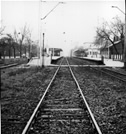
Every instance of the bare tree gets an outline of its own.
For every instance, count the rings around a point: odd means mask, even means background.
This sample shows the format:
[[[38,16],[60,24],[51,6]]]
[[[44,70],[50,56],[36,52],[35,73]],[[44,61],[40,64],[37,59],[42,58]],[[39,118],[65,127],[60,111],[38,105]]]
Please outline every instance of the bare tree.
[[[0,60],[2,55],[5,60],[5,49],[8,45],[8,38],[6,37],[4,37],[0,39]]]
[[[108,43],[107,45],[108,42],[112,43],[117,53],[119,52],[117,50],[114,43],[114,38],[113,40],[114,37],[111,31],[111,30],[106,29],[105,25],[104,27],[100,28],[97,28],[97,32],[96,30],[97,34],[97,42],[98,44],[104,46],[102,47],[107,47]]]
[[[1,27],[0,30],[0,35],[3,35],[3,31],[5,30],[5,26],[3,27]]]
[[[5,26],[2,26],[2,19],[0,22],[1,25],[0,30],[0,35],[3,35],[3,31],[5,30]]]
[[[23,42],[30,33],[30,31],[28,27],[27,28],[27,24],[26,23],[22,29],[21,27],[21,32],[19,33],[21,36],[20,41],[19,39],[20,45],[20,58],[22,55],[22,46]]]
[[[16,58],[16,49],[18,45],[18,44],[15,39],[11,34],[7,34],[7,35],[9,38],[9,51],[11,51],[11,48],[13,48],[14,54],[14,58]],[[10,53],[11,52],[9,52],[9,53]],[[10,55],[9,54],[9,56],[10,56]]]
[[[120,41],[123,37],[124,39],[124,28],[125,24],[122,22],[118,16],[114,17],[116,18],[112,18],[115,19],[114,24],[112,21],[111,24],[113,30],[113,34],[114,32],[118,38],[119,36]]]
[[[16,51],[20,52],[20,48],[18,47],[20,47],[19,40],[19,35],[16,29],[15,28],[13,34],[13,38],[14,40],[13,45],[15,48],[15,53]]]
[[[3,34],[4,29],[6,28],[1,26],[0,29],[0,58],[1,60],[1,56],[4,54],[2,50],[3,50],[4,42],[4,41],[1,37]],[[0,23],[1,23],[1,22],[0,21]],[[2,55],[2,53],[3,53],[3,54]]]
[[[13,37],[16,43],[18,43],[18,34],[15,28],[14,30]]]
[[[95,44],[100,45],[106,47],[108,44],[109,41],[112,45],[113,43],[113,46],[117,54],[118,54],[118,51],[116,47],[115,46],[115,41],[120,40],[123,42],[124,40],[124,23],[117,17],[116,17],[114,22],[113,23],[112,21],[110,26],[107,22],[104,22],[102,25],[102,27],[97,27],[96,33]]]
[[[31,34],[31,30],[28,36],[26,36],[26,40],[28,44],[28,46],[29,58],[31,57],[31,47],[32,43]]]
[[[125,28],[124,30],[125,25],[120,19],[117,15],[114,19],[115,19],[115,22],[110,24],[112,25],[112,28],[113,30],[116,35],[115,37],[117,38],[113,40],[120,40],[122,44],[122,55],[124,51],[124,42],[125,32],[124,34]]]

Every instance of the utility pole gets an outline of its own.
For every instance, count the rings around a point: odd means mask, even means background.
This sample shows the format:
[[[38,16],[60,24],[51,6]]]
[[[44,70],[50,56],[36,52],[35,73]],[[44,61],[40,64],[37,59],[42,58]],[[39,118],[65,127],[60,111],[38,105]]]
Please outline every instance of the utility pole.
[[[43,49],[42,54],[42,67],[44,67],[44,36],[45,34],[43,32],[43,46],[42,51]]]
[[[45,15],[42,19],[41,16],[41,2],[47,2],[45,1],[39,0],[39,20],[40,18],[39,22],[40,24],[39,25],[40,29],[39,34],[39,39],[40,53],[40,65],[41,63],[41,59],[42,61],[42,67],[44,67],[44,52],[43,54],[44,50],[44,32],[43,35],[43,47],[42,49],[41,40],[41,35],[42,27],[41,20],[42,20],[46,19],[51,12],[53,12],[56,7],[60,4],[64,4],[64,2],[59,2]],[[42,56],[42,60],[41,58]]]
[[[126,71],[126,13],[125,15],[125,30],[124,43],[124,68]]]

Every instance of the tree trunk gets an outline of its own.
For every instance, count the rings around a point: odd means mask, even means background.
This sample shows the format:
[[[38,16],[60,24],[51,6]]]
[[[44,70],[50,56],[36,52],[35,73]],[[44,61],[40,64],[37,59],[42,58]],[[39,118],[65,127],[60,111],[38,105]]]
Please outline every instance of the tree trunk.
[[[3,48],[3,59],[5,59],[5,48]]]
[[[0,51],[0,60],[1,58],[2,60],[2,56],[1,55],[2,55]]]
[[[29,59],[31,57],[30,50],[30,42],[29,45]]]
[[[26,51],[27,53],[26,47],[25,45],[25,58],[26,56]]]
[[[121,40],[122,48],[122,56],[124,52],[124,42],[125,41]]]
[[[2,59],[2,47],[0,47],[0,59]]]
[[[11,47],[9,47],[8,53],[9,55],[9,59],[11,56]]]
[[[20,40],[20,59],[22,56],[22,40]]]
[[[14,53],[14,58],[16,58],[15,47],[13,47]]]
[[[22,56],[22,43],[20,43],[20,59]]]
[[[21,50],[22,52],[21,47],[21,43],[20,45],[20,59],[21,57],[22,53]]]

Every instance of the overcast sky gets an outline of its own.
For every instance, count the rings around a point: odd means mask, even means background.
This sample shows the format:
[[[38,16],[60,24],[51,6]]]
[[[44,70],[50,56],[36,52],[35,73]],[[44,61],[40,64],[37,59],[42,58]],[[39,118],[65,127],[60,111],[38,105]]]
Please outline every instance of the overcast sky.
[[[100,1],[92,0],[82,0],[80,1],[76,0],[72,1],[72,0],[68,1],[68,0],[64,4],[60,4],[56,7],[54,11],[53,11],[43,20],[41,20],[42,28],[42,32],[46,33],[45,34],[45,44],[51,47],[59,47],[64,49],[64,51],[68,52],[70,48],[71,48],[77,45],[83,45],[84,42],[92,42],[94,41],[94,37],[96,33],[96,27],[100,25],[103,21],[104,20],[108,21],[113,21],[113,16],[114,18],[117,14],[124,22],[124,19],[125,15],[121,13],[118,9],[114,8],[111,8],[111,6],[118,6],[121,10],[125,11],[125,0],[112,1],[108,0],[98,0]],[[18,0],[19,1],[13,0],[14,1],[9,0],[5,1],[6,0],[2,0],[1,5],[1,15],[2,25],[6,26],[5,32],[8,33],[13,33],[13,32],[16,27],[17,31],[19,31],[25,24],[26,22],[32,31],[32,39],[34,40],[38,40],[39,38],[39,32],[40,28],[39,21],[40,23],[40,18],[42,18],[60,1],[53,0],[45,2],[41,2],[41,10],[39,10],[39,0],[28,0],[24,1]],[[39,15],[40,12],[40,17]]]

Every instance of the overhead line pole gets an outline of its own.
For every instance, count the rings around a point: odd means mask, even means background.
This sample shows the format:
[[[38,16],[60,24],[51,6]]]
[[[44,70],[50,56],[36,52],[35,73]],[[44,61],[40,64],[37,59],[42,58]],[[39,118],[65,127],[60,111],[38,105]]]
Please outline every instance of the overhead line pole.
[[[44,67],[44,32],[43,34],[43,46],[42,51],[43,49],[42,54],[42,67]]]
[[[44,66],[44,32],[43,35],[43,49],[41,43],[42,42],[41,39],[41,35],[42,37],[41,32],[42,29],[41,26],[42,28],[41,23],[40,21],[40,38],[39,42],[40,48],[40,64],[42,60],[42,66],[43,68]],[[42,19],[41,17],[41,16],[40,14],[40,19],[41,18],[40,20],[44,20],[46,18],[47,18],[48,15],[60,4],[64,4],[64,2],[59,2],[45,15]],[[41,6],[41,2],[47,2],[45,1],[40,0],[40,6],[39,4],[40,8],[39,11],[40,13],[41,14]],[[42,56],[42,59],[41,58]]]

